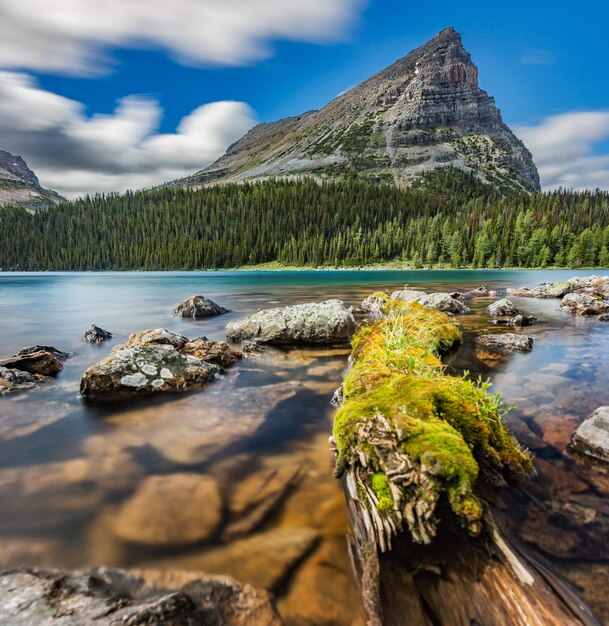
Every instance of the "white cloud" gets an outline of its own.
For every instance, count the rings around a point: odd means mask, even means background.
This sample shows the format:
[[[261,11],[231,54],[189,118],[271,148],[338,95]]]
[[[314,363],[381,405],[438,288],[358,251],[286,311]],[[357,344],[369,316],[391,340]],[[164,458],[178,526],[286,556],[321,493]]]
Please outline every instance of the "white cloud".
[[[524,142],[531,151],[540,174],[543,188],[548,190],[560,187],[578,189],[609,189],[609,154],[595,154],[594,149],[597,144],[609,139],[609,111],[570,112],[545,118],[538,126],[520,126],[515,128],[515,132]]]
[[[330,41],[342,36],[353,22],[364,0],[201,0],[0,0],[0,67],[11,69],[28,69],[86,75],[104,71],[112,60],[107,57],[108,49],[117,46],[162,48],[181,62],[194,64],[240,65],[270,56],[269,42],[278,39],[318,42]]]
[[[82,104],[41,89],[32,78],[24,74],[0,71],[0,136],[3,149],[22,155],[44,185],[55,189],[66,196],[73,197],[87,193],[119,191],[150,186],[193,173],[219,157],[228,145],[243,135],[255,123],[253,110],[243,102],[223,101],[202,105],[183,118],[175,134],[158,134],[158,127],[162,114],[159,104],[150,98],[130,96],[119,101],[113,114],[86,117]]]

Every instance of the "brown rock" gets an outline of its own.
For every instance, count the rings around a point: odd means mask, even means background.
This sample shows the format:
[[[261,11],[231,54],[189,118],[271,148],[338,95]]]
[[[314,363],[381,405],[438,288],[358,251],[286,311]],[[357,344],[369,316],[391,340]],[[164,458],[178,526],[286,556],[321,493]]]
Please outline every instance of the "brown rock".
[[[43,351],[39,351],[28,354],[14,356],[0,360],[0,367],[4,367],[10,369],[14,369],[27,372],[31,374],[46,376],[54,376],[63,369],[63,365],[59,359],[49,352]]]
[[[148,545],[187,545],[200,542],[210,537],[216,531],[221,519],[222,503],[217,481],[211,477],[188,473],[163,476],[150,476],[143,481],[132,498],[123,504],[118,511],[114,527],[116,535],[124,541]]]
[[[218,365],[224,368],[230,367],[239,361],[243,357],[240,352],[229,347],[227,343],[222,341],[219,342],[209,341],[205,336],[197,339],[191,340],[183,347],[182,354],[189,354],[204,361]]]

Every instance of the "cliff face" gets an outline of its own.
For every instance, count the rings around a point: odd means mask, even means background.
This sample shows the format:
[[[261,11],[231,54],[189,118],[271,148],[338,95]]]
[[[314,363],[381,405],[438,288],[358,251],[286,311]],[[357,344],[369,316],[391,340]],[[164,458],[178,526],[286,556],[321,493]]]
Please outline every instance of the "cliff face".
[[[31,209],[40,209],[64,199],[55,192],[41,187],[37,177],[22,158],[0,149],[0,206],[14,203],[21,204]]]
[[[456,31],[449,27],[422,46],[379,73],[335,99],[319,111],[311,111],[295,117],[258,125],[237,142],[215,163],[182,182],[190,184],[252,180],[281,176],[308,175],[324,178],[356,173],[373,181],[392,180],[401,185],[407,184],[420,173],[437,167],[450,165],[474,172],[482,179],[497,185],[534,191],[540,187],[538,174],[529,151],[504,123],[493,98],[479,87],[477,70]]]

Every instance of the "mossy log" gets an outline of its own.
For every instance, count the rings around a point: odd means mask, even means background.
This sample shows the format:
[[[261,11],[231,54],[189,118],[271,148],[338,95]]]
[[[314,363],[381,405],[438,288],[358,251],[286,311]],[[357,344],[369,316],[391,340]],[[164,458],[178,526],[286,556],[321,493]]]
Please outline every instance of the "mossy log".
[[[490,393],[486,382],[446,375],[439,355],[462,341],[459,329],[446,314],[414,304],[387,302],[375,324],[361,328],[353,340],[353,352],[342,390],[342,403],[335,416],[332,442],[336,455],[336,474],[341,480],[352,526],[349,538],[350,552],[368,622],[372,626],[387,625],[432,626],[534,626],[598,624],[586,607],[551,573],[536,567],[507,543],[495,525],[485,493],[529,478],[533,473],[530,453],[519,445],[503,422],[503,404],[500,395]]]

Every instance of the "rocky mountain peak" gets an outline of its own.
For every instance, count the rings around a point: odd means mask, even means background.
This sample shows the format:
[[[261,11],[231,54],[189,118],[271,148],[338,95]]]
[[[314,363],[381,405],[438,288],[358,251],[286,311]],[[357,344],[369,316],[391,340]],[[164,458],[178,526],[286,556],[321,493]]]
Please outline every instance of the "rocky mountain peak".
[[[13,176],[17,179],[19,179],[39,186],[39,181],[37,177],[31,169],[27,165],[21,156],[17,156],[3,150],[0,150],[0,176],[6,177]]]
[[[529,151],[504,123],[493,98],[479,87],[478,70],[464,46],[460,34],[453,28],[446,28],[420,47],[332,101],[320,110],[257,126],[236,143],[215,163],[185,181],[190,184],[252,180],[283,176],[311,176],[322,178],[358,175],[376,182],[386,180],[405,186],[426,170],[450,165],[476,174],[483,180],[503,188],[540,189],[539,177]]]

